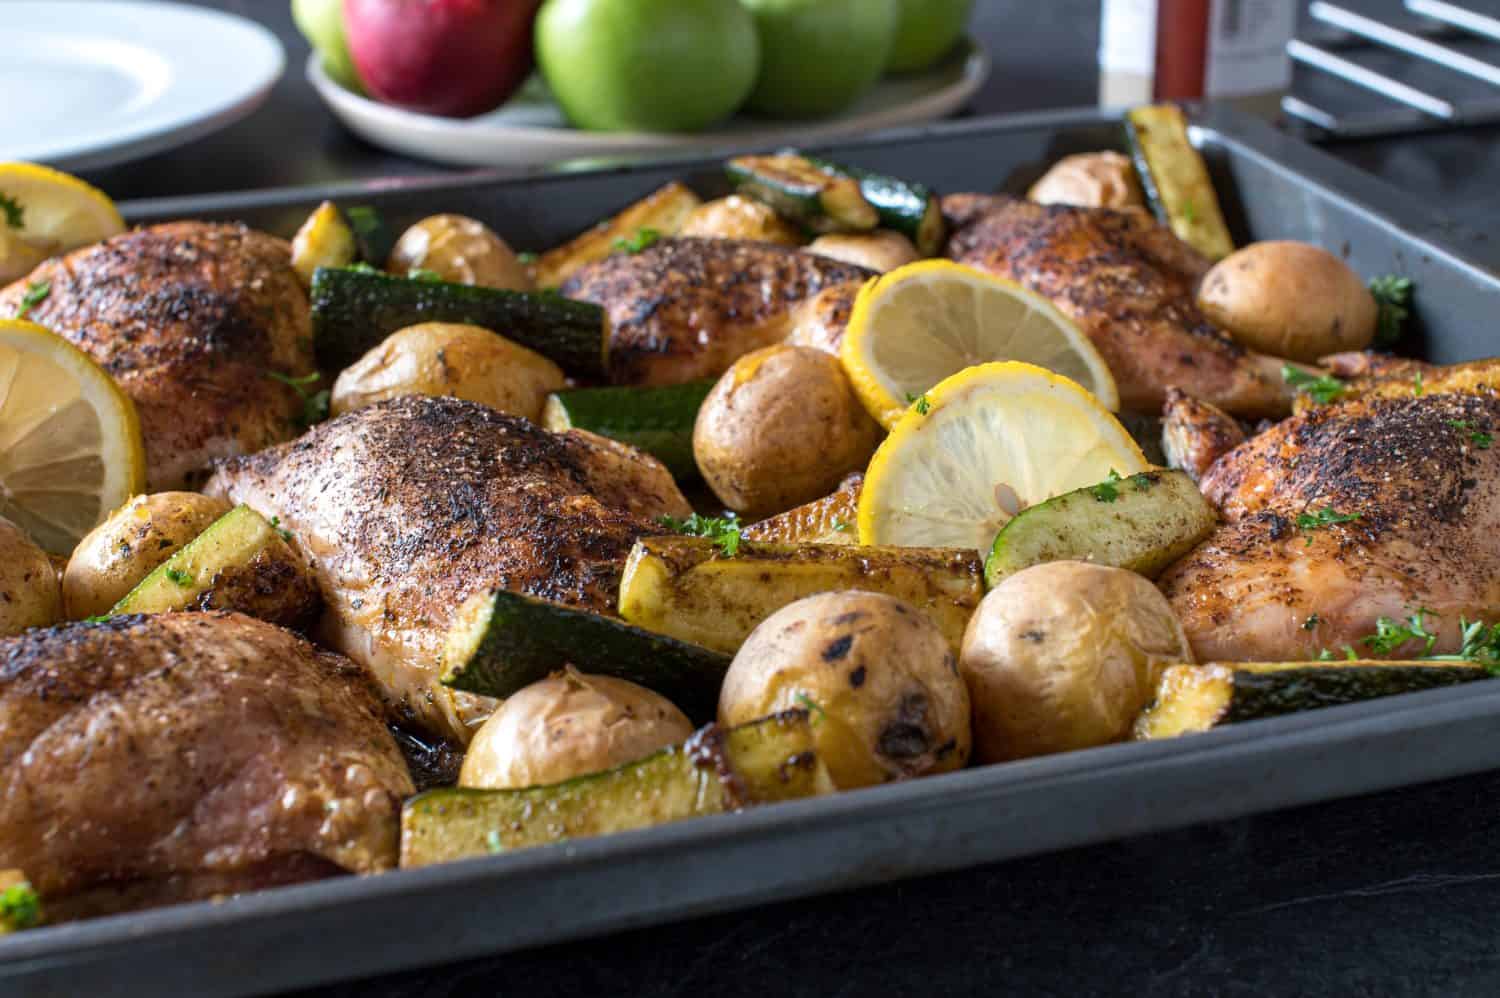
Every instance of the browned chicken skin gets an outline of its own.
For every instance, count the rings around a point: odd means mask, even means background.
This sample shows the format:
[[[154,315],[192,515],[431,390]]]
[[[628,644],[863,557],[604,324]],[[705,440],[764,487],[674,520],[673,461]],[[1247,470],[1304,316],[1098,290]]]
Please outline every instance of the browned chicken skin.
[[[1246,434],[1238,422],[1216,407],[1195,398],[1176,388],[1168,388],[1162,418],[1162,445],[1169,467],[1184,471],[1196,482],[1201,481],[1213,463],[1246,440]]]
[[[952,259],[1012,280],[1045,297],[1079,324],[1102,354],[1116,379],[1124,407],[1152,413],[1160,409],[1168,387],[1176,386],[1239,417],[1280,416],[1290,409],[1291,396],[1280,375],[1281,361],[1245,350],[1207,321],[1194,304],[1195,287],[1210,263],[1141,212],[1037,204],[1005,196],[961,194],[943,198],[943,209],[953,228],[947,252]]]
[[[379,702],[357,665],[269,624],[234,613],[178,613],[40,629],[0,642],[0,868],[22,868],[57,917],[192,899],[338,873],[380,871],[396,865],[400,801],[414,790],[403,758],[385,723]]]
[[[1200,485],[1228,521],[1159,580],[1182,621],[1199,660],[1302,660],[1350,646],[1365,657],[1373,652],[1362,640],[1374,633],[1380,616],[1404,621],[1423,609],[1428,630],[1439,636],[1434,653],[1457,652],[1461,618],[1491,620],[1500,597],[1500,447],[1488,447],[1488,434],[1500,434],[1500,400],[1490,393],[1410,394],[1397,398],[1366,398],[1317,409],[1291,418],[1235,449],[1214,464]],[[1359,518],[1339,523],[1298,522],[1299,514],[1330,519],[1324,512]],[[1421,642],[1412,642],[1392,654],[1422,654]]]
[[[250,453],[295,435],[302,405],[296,392],[270,375],[303,376],[315,369],[308,298],[291,268],[287,243],[239,225],[180,222],[131,231],[42,265],[27,278],[0,291],[0,315],[13,315],[29,283],[50,281],[50,293],[27,317],[66,337],[100,363],[135,402],[144,435],[150,491],[181,488],[217,458]]]
[[[614,383],[660,385],[718,376],[743,354],[784,340],[792,329],[796,306],[829,286],[867,280],[871,271],[780,245],[720,239],[684,238],[663,240],[636,254],[618,253],[581,269],[560,290],[567,297],[598,303],[606,309],[611,326],[608,350],[609,375]]]
[[[1327,356],[1320,362],[1334,375],[1347,381],[1339,400],[1348,400],[1359,397],[1404,397],[1416,394],[1436,394],[1448,392],[1494,392],[1500,388],[1500,358],[1486,358],[1452,365],[1440,366],[1413,359],[1365,352],[1350,352]],[[1294,409],[1299,412],[1315,407],[1320,403],[1306,395],[1299,395]]]
[[[280,518],[310,557],[326,602],[322,633],[328,644],[369,668],[389,698],[434,733],[465,742],[494,701],[452,691],[439,683],[443,640],[457,608],[478,589],[502,588],[604,613],[615,613],[622,564],[638,536],[658,531],[656,516],[689,514],[690,508],[661,464],[627,447],[583,432],[555,434],[475,403],[446,398],[408,396],[372,405],[318,426],[296,442],[225,463],[206,489]]]

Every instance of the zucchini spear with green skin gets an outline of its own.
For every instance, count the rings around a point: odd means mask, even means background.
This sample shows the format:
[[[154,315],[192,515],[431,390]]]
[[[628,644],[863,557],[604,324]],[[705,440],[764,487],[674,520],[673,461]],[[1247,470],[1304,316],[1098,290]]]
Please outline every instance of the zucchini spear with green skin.
[[[731,660],[729,655],[650,632],[612,618],[503,590],[476,593],[458,610],[444,643],[442,684],[469,692],[503,699],[568,663],[583,672],[603,674],[630,680],[664,695],[696,721],[715,715],[719,688]]]
[[[1152,740],[1205,731],[1227,724],[1277,716],[1404,693],[1488,679],[1492,675],[1484,664],[1465,661],[1332,660],[1328,661],[1269,663],[1215,663],[1204,665],[1175,665],[1162,672],[1154,702],[1139,716],[1134,729],[1135,740]]]
[[[1148,201],[1158,219],[1169,226],[1177,236],[1211,260],[1219,260],[1233,252],[1234,245],[1204,161],[1190,140],[1185,116],[1176,105],[1162,104],[1135,108],[1127,113],[1124,120],[1127,144]]]
[[[578,389],[556,392],[549,396],[542,415],[542,426],[554,432],[581,429],[628,444],[659,459],[678,481],[697,479],[699,474],[693,455],[692,439],[697,413],[715,382],[705,380],[662,387],[640,387],[628,386]]]
[[[594,378],[603,377],[607,321],[602,307],[548,293],[519,292],[437,281],[397,277],[369,270],[346,268],[320,268],[314,272],[310,293],[315,347],[322,370],[341,371],[397,330],[422,322],[464,323],[488,328],[552,360],[571,374]]]
[[[691,818],[740,810],[753,805],[830,793],[832,782],[816,753],[808,711],[792,710],[726,730],[710,724],[680,746],[673,746],[621,767],[551,785],[517,790],[437,789],[413,798],[403,808],[401,827],[401,867],[416,867],[578,838],[648,827]]]

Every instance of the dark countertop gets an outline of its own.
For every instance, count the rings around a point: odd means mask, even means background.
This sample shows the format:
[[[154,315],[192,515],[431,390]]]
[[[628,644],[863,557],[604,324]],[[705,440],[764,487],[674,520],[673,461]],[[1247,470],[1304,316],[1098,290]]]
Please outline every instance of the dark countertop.
[[[302,993],[304,998],[407,998],[506,993],[542,998],[590,993],[672,995],[884,994],[1395,995],[1500,994],[1500,947],[1491,913],[1500,909],[1500,860],[1489,838],[1500,773],[1101,845],[924,879]],[[300,74],[306,46],[292,33],[284,0],[218,0],[207,4],[255,17],[274,28],[288,45],[289,69],[267,106],[246,121],[186,149],[88,175],[119,199],[401,175],[441,172],[443,168],[382,153],[351,136],[326,115]],[[978,115],[1092,103],[1098,0],[980,0],[974,27],[996,55],[996,71],[970,109]],[[1338,146],[1332,150],[1482,230],[1500,215],[1493,179],[1500,174],[1500,130]]]

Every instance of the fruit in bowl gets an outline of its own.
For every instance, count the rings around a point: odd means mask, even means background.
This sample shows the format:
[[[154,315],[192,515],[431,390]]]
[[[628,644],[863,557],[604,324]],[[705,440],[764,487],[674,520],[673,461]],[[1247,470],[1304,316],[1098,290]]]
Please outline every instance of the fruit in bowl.
[[[532,69],[532,28],[540,0],[343,0],[344,24],[353,61],[366,90],[378,100],[412,110],[453,117],[468,117],[499,107],[523,82]]]
[[[325,71],[331,79],[348,89],[358,92],[362,90],[349,50],[344,24],[341,0],[292,0],[291,11],[293,19],[299,30],[318,54]]]
[[[831,115],[844,110],[872,88],[886,68],[898,21],[898,0],[740,0],[754,17],[763,55],[760,76],[747,105],[751,110],[774,117],[809,118]]]
[[[975,0],[899,0],[899,23],[887,66],[888,71],[900,73],[917,72],[930,68],[952,50],[962,36]]]
[[[761,53],[754,24],[738,0],[547,0],[536,22],[536,54],[540,69],[567,118],[578,128],[606,131],[688,132],[702,129],[735,112],[755,84]]]

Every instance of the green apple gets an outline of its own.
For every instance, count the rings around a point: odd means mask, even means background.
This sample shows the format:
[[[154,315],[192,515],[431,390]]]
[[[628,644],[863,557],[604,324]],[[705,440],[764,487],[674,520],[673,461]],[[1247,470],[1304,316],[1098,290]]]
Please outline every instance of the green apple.
[[[766,115],[797,118],[826,116],[844,110],[871,89],[885,69],[898,21],[898,0],[740,0],[754,16],[761,42],[762,62],[760,76],[747,106]]]
[[[754,87],[761,54],[754,24],[738,0],[548,0],[539,14],[535,30],[537,61],[542,73],[568,119],[578,127],[592,130],[681,132],[701,130],[737,110]]]
[[[963,33],[973,7],[973,0],[899,0],[900,20],[887,68],[891,72],[916,72],[928,69],[954,48]]]
[[[363,92],[347,43],[341,0],[292,0],[291,8],[294,21],[301,32],[320,57],[324,70],[337,83],[356,92]]]

